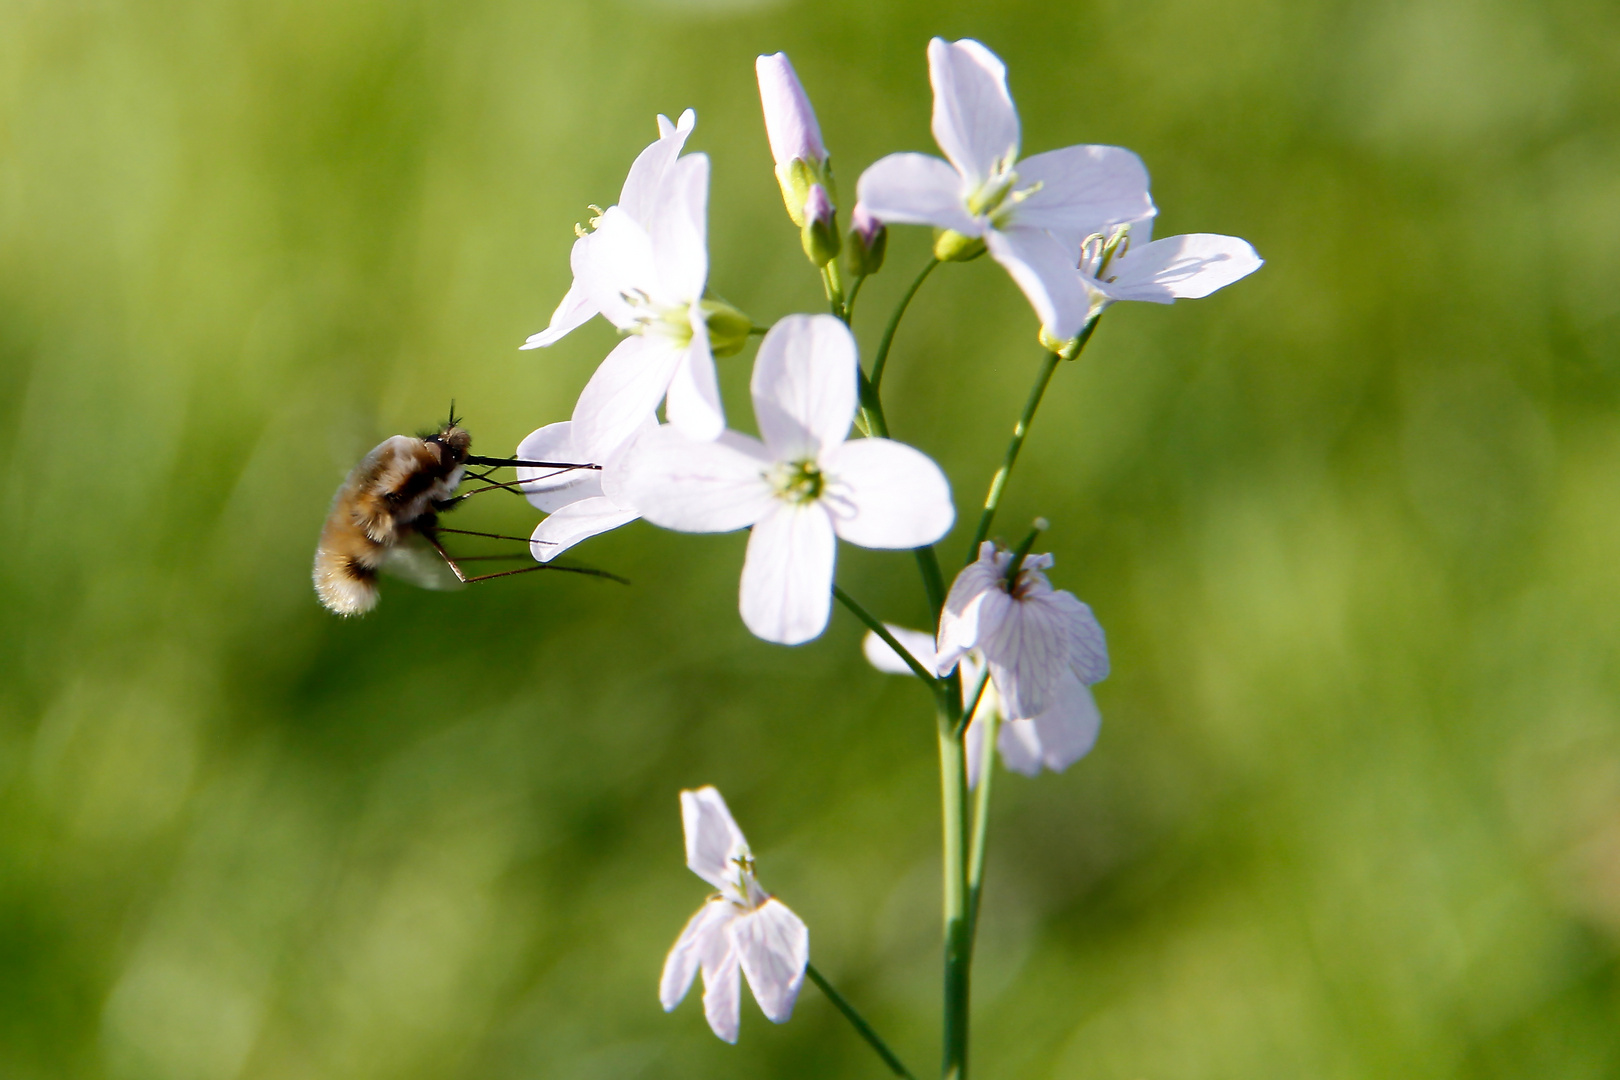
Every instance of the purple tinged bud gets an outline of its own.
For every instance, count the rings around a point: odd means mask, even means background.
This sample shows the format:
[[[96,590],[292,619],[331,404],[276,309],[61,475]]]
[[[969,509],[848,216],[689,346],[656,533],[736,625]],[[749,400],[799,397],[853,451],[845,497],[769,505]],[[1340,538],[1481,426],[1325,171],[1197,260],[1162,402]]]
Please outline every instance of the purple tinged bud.
[[[795,159],[801,159],[820,165],[828,158],[814,111],[791,63],[784,52],[759,56],[756,61],[756,72],[770,146],[776,166],[784,170]]]
[[[885,228],[884,223],[872,215],[863,204],[858,202],[851,214],[851,229],[859,234],[864,245],[870,247],[879,232]]]
[[[838,255],[840,248],[840,238],[836,222],[835,208],[825,188],[819,183],[810,185],[802,211],[801,240],[805,253],[814,265],[821,268]]]
[[[813,184],[810,188],[804,207],[804,215],[808,221],[824,225],[832,222],[834,207],[825,188],[820,184]]]
[[[844,249],[846,263],[851,274],[857,277],[868,276],[878,271],[882,266],[886,250],[886,228],[884,223],[869,213],[864,204],[858,202],[851,214],[851,226],[848,246]]]

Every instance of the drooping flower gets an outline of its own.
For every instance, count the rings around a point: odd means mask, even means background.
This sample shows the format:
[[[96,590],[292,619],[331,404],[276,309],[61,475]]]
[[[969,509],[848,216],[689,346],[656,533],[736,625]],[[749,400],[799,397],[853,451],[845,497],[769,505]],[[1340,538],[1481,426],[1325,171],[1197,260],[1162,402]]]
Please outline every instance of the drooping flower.
[[[781,1024],[790,1018],[809,961],[808,929],[797,915],[759,887],[749,846],[718,791],[712,785],[680,793],[688,868],[718,890],[689,921],[666,959],[660,985],[660,1002],[670,1012],[683,1000],[697,972],[703,972],[705,1017],[716,1035],[730,1044],[738,1040],[741,972],[768,1019]]]
[[[1043,570],[1053,565],[1050,554],[1025,556],[1013,580],[1007,578],[1014,555],[987,541],[981,545],[979,558],[960,572],[947,595],[938,630],[937,672],[947,675],[962,657],[976,647],[984,657],[1010,719],[1038,718],[1071,689],[1066,682],[1071,677],[1084,687],[1106,678],[1109,664],[1104,633],[1088,606],[1066,590],[1054,590]]]
[[[858,181],[859,200],[872,215],[890,224],[928,224],[945,231],[935,246],[940,258],[965,258],[985,249],[1007,269],[1031,303],[1045,328],[1060,339],[1076,335],[1089,311],[1089,298],[1074,274],[1080,240],[1117,224],[1142,220],[1153,215],[1146,169],[1135,153],[1113,146],[1077,145],[1018,160],[1020,130],[1002,62],[982,44],[969,38],[950,43],[935,37],[927,47],[934,98],[932,132],[950,162],[917,153],[892,154],[871,165]]]
[[[615,489],[611,481],[621,448],[609,456],[602,469],[563,470],[522,465],[515,470],[523,492],[530,503],[547,515],[536,527],[530,540],[531,554],[539,562],[548,562],[582,540],[625,525],[641,516],[631,505],[617,501],[625,497]],[[533,461],[576,462],[584,459],[572,436],[572,422],[565,421],[541,427],[524,439],[517,449],[517,457]],[[651,412],[644,417],[639,429],[650,429],[657,424]]]
[[[1043,767],[1060,773],[1093,749],[1100,729],[1101,716],[1090,689],[1070,672],[1062,678],[1045,711],[1034,717],[1009,719],[993,678],[978,689],[985,672],[983,654],[974,648],[960,658],[963,705],[968,708],[978,694],[978,703],[964,735],[969,787],[976,786],[982,769],[986,739],[991,729],[996,730],[996,748],[1007,767],[1030,777],[1038,774]],[[936,671],[938,663],[934,639],[925,633],[885,624],[893,637],[927,669]],[[893,674],[912,674],[911,668],[877,635],[869,631],[862,644],[867,660],[878,670]]]
[[[1151,220],[1137,224],[1118,226],[1106,233],[1093,234],[1082,243],[1078,272],[1091,297],[1092,311],[1099,310],[1116,301],[1142,301],[1169,304],[1180,298],[1201,298],[1254,272],[1264,263],[1252,246],[1240,238],[1216,234],[1184,234],[1150,242]]]
[[[794,315],[777,322],[761,343],[750,386],[762,441],[730,431],[714,442],[695,441],[667,424],[636,439],[618,469],[624,495],[651,523],[686,532],[723,532],[752,526],[740,588],[740,611],[748,629],[766,640],[793,645],[818,637],[828,622],[837,538],[871,548],[911,548],[935,542],[949,529],[955,517],[946,476],[926,455],[901,443],[879,438],[846,440],[857,406],[855,341],[843,323],[830,316]]]

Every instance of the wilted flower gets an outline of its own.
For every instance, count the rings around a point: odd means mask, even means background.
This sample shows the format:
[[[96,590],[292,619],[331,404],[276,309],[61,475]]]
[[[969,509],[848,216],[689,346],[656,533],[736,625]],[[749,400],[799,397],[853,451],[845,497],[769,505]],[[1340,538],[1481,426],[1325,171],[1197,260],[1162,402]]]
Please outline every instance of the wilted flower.
[[[1134,153],[1117,147],[1083,145],[1047,152],[1019,161],[1020,124],[1006,84],[1005,65],[986,47],[970,38],[950,43],[935,37],[927,47],[934,98],[932,132],[950,163],[917,153],[890,154],[867,169],[858,182],[859,200],[871,214],[888,223],[928,224],[945,231],[934,248],[939,258],[968,258],[987,248],[1013,277],[1052,334],[1064,338],[1076,335],[1087,315],[1090,301],[1074,272],[1080,239],[1120,223],[1142,220],[1154,214],[1145,167]]]
[[[1087,686],[1108,676],[1108,661],[1105,636],[1088,606],[1066,591],[1054,590],[1043,571],[1053,564],[1050,554],[1025,556],[1013,580],[1007,579],[1014,555],[987,541],[981,545],[979,558],[960,571],[947,596],[939,624],[937,671],[946,675],[964,654],[977,647],[985,658],[1010,719],[1035,718],[1048,710],[1061,690],[1066,675]]]
[[[837,538],[872,548],[914,548],[940,539],[955,520],[947,480],[934,461],[909,446],[878,437],[845,442],[857,407],[855,342],[846,326],[835,317],[795,315],[783,319],[764,337],[754,367],[751,390],[762,441],[729,431],[713,443],[693,440],[667,425],[636,439],[622,461],[620,482],[627,498],[651,523],[686,532],[723,532],[752,526],[740,588],[740,607],[744,623],[760,638],[786,644],[800,644],[822,633],[829,615]]]
[[[781,1024],[790,1018],[808,963],[808,931],[801,918],[758,886],[751,850],[718,791],[712,785],[680,793],[688,868],[718,890],[689,921],[666,959],[660,985],[660,1001],[667,1012],[682,1001],[699,969],[703,974],[705,1015],[714,1033],[729,1044],[738,1038],[741,972],[768,1019]]]

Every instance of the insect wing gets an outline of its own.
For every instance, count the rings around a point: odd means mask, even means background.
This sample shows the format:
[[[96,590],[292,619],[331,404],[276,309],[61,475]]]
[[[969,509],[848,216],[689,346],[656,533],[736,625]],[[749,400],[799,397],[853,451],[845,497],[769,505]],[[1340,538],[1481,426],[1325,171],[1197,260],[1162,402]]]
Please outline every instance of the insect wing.
[[[413,536],[408,540],[390,549],[379,566],[382,573],[422,588],[437,591],[451,591],[463,588],[464,584],[436,551],[421,536]]]

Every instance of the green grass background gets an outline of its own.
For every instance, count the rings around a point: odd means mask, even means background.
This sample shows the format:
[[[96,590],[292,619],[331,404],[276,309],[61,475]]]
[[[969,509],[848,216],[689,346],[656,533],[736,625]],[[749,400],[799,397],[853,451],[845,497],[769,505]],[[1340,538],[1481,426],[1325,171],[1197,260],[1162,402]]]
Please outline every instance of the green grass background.
[[[566,289],[572,224],[611,199],[659,111],[698,110],[692,148],[712,155],[711,286],[762,321],[821,304],[776,191],[752,77],[754,54],[787,48],[816,102],[848,205],[859,170],[890,150],[929,150],[928,36],[978,36],[1007,60],[1029,152],[1085,141],[1129,145],[1152,169],[1161,233],[1210,230],[1248,237],[1268,260],[1262,272],[1205,301],[1114,308],[1080,362],[1060,370],[1005,503],[1004,529],[1047,515],[1058,583],[1092,603],[1109,633],[1115,674],[1097,690],[1106,721],[1097,751],[1064,775],[999,781],[975,1002],[977,1076],[1127,1079],[1609,1077],[1620,1062],[1620,8],[1594,0],[1097,0],[1083,4],[458,0],[5,0],[0,5],[0,418],[7,553],[0,563],[0,1071],[9,1080],[359,1080],[882,1075],[878,1064],[813,988],[781,1029],[747,1003],[739,1047],[713,1038],[694,999],[667,1017],[655,1000],[662,955],[707,889],[682,866],[677,789],[717,783],[753,842],[764,881],[807,920],[816,960],[922,1073],[937,1060],[937,802],[932,720],[918,688],[866,668],[848,615],[798,650],[753,640],[735,615],[743,536],[680,536],[637,523],[580,551],[635,580],[632,589],[543,574],[451,595],[388,586],[374,615],[345,623],[316,606],[307,569],[328,498],[350,464],[381,438],[440,420],[452,396],[485,454],[562,417],[614,337],[600,321],[543,354],[517,352]],[[998,267],[985,260],[936,274],[899,335],[886,388],[893,431],[943,463],[969,519],[1040,360],[1030,311]],[[909,557],[843,548],[839,580],[889,619],[919,627],[924,609]],[[899,230],[856,318],[865,349],[927,250],[923,230]],[[457,512],[465,526],[528,531],[524,506],[487,498]],[[749,352],[722,365],[733,422],[746,427]]]

